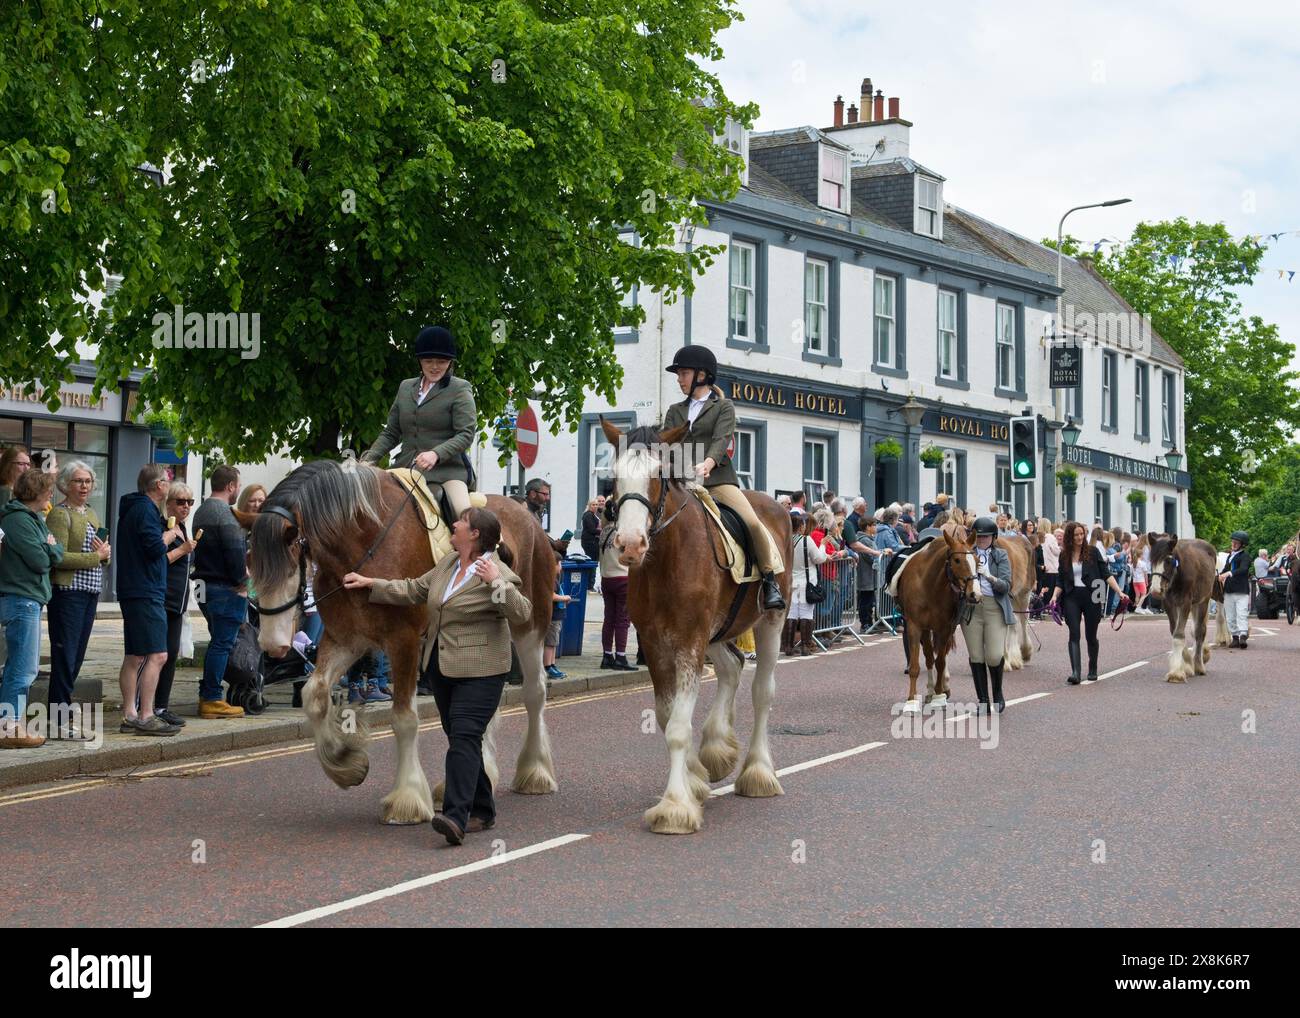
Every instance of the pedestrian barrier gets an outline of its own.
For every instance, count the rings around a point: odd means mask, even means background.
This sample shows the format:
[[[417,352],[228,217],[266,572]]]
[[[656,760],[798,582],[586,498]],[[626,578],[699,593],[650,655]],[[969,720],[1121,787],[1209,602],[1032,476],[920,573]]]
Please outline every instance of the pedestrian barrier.
[[[895,636],[902,623],[902,616],[893,597],[889,594],[885,580],[885,568],[889,559],[883,556],[876,560],[876,619],[864,635],[871,635],[881,630]]]
[[[857,575],[858,561],[854,558],[845,558],[820,566],[820,582],[826,591],[826,599],[814,606],[813,637],[820,648],[824,649],[847,634],[855,639],[861,646],[866,644],[852,626],[857,617]],[[827,576],[828,566],[834,571],[834,576]]]

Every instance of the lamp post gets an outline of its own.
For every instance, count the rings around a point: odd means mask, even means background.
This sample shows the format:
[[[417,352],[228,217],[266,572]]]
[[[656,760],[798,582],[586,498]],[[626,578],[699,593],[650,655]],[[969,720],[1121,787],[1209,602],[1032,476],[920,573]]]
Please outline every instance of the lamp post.
[[[926,409],[924,405],[915,399],[914,393],[909,392],[907,400],[896,408],[887,411],[887,416],[900,416],[906,427],[906,435],[904,445],[904,454],[900,461],[904,472],[903,480],[905,492],[901,501],[919,500],[920,483],[919,469],[916,473],[916,489],[914,493],[912,483],[914,470],[913,461],[910,453],[915,430],[920,426]]]

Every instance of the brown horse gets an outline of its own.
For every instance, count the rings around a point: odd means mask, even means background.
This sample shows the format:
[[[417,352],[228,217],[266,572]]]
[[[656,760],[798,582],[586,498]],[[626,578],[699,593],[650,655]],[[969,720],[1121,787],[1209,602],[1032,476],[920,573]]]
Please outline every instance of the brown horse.
[[[892,577],[889,589],[906,620],[905,637],[908,641],[909,693],[902,711],[913,714],[918,710],[917,687],[920,665],[920,651],[924,649],[927,673],[926,706],[939,707],[947,705],[950,689],[946,657],[954,647],[959,610],[963,601],[972,604],[979,600],[975,560],[965,528],[955,522],[942,526],[942,539],[934,539],[909,557]]]
[[[426,606],[401,607],[371,604],[365,590],[343,590],[342,577],[353,570],[384,578],[418,577],[433,567],[426,526],[415,500],[390,474],[364,464],[317,461],[298,467],[270,493],[260,513],[240,519],[250,530],[250,571],[259,602],[261,649],[277,657],[285,655],[297,628],[309,578],[324,626],[314,671],[302,694],[322,769],[340,787],[358,786],[367,776],[366,732],[358,711],[331,703],[331,689],[343,673],[367,651],[381,649],[388,655],[393,679],[392,725],[397,739],[398,761],[396,784],[382,802],[382,821],[397,824],[425,823],[433,817],[433,799],[417,753],[418,717],[413,706],[422,634],[427,620]],[[513,790],[529,793],[553,792],[557,786],[543,714],[546,689],[542,673],[543,636],[550,613],[535,610],[528,624],[511,630],[523,673],[529,729],[517,763]],[[503,542],[510,548],[525,594],[535,605],[548,603],[553,589],[554,556],[533,515],[508,497],[487,496],[487,507],[500,519]],[[485,766],[495,785],[498,773],[491,734],[484,739]]]
[[[1226,646],[1228,638],[1222,586],[1217,575],[1217,549],[1206,541],[1149,532],[1146,536],[1150,550],[1151,572],[1148,591],[1151,602],[1161,607],[1167,615],[1172,642],[1166,678],[1168,682],[1184,683],[1189,676],[1206,674],[1205,664],[1210,660],[1211,648],[1206,642],[1208,610],[1211,599],[1217,601],[1216,624],[1216,642]],[[1187,647],[1186,630],[1189,619],[1194,621],[1195,651]]]
[[[761,797],[783,794],[769,751],[767,724],[775,687],[774,675],[785,611],[760,612],[757,584],[736,585],[728,571],[717,566],[719,536],[702,506],[668,466],[671,461],[679,462],[684,426],[663,433],[646,426],[624,435],[616,426],[602,419],[605,437],[618,451],[613,466],[616,486],[617,528],[613,538],[621,562],[629,567],[628,608],[651,672],[657,719],[670,749],[668,786],[659,802],[644,813],[648,826],[657,833],[694,833],[703,825],[702,803],[710,796],[708,781],[722,781],[736,766],[740,747],[734,732],[734,703],[743,664],[726,644],[753,628],[758,662],[752,688],[754,725],[747,755],[734,787],[738,795]],[[784,599],[790,600],[791,527],[787,516],[770,496],[749,490],[745,494],[761,521],[770,529],[782,551],[785,568],[777,577]],[[706,654],[716,670],[717,690],[696,754],[692,737],[693,716]]]
[[[1016,623],[1008,628],[1005,652],[1005,664],[1012,670],[1022,669],[1032,656],[1032,648],[1029,637],[1028,617],[1029,601],[1036,579],[1033,547],[1027,538],[1020,534],[999,534],[995,542],[1007,553],[1012,569],[1012,576],[1010,596]]]

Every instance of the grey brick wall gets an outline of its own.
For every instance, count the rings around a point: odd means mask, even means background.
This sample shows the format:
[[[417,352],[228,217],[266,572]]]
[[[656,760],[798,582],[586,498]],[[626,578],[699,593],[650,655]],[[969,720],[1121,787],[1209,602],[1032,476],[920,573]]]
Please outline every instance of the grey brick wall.
[[[914,176],[909,173],[900,173],[879,176],[860,178],[853,181],[854,199],[864,203],[875,212],[888,218],[902,229],[911,232],[914,228],[914,210],[915,192]]]

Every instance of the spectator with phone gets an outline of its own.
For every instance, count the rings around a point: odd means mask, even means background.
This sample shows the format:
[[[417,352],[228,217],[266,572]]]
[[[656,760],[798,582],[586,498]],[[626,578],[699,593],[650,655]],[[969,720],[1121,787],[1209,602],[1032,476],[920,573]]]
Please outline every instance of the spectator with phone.
[[[169,521],[175,520],[176,536],[167,546],[166,594],[164,604],[167,621],[167,657],[161,669],[154,699],[154,714],[168,724],[183,728],[186,723],[184,719],[170,710],[170,698],[181,641],[183,627],[190,600],[190,569],[192,556],[203,531],[198,531],[190,538],[185,524],[195,503],[194,493],[190,487],[182,482],[173,482],[168,489],[165,512]]]
[[[47,514],[46,524],[57,542],[65,548],[63,559],[53,573],[52,594],[47,611],[51,656],[49,699],[51,725],[66,739],[82,738],[72,720],[71,706],[75,683],[83,664],[103,584],[104,567],[110,561],[111,551],[108,534],[88,500],[97,482],[95,471],[84,461],[71,460],[58,471],[56,486],[65,497]]]

